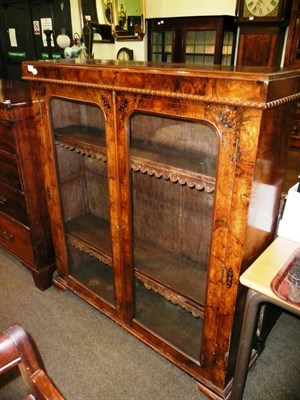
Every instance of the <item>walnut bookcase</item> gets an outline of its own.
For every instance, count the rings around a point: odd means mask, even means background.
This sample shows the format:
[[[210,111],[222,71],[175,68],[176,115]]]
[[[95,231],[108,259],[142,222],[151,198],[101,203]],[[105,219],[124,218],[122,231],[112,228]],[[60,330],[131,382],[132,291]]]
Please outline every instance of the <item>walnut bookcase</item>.
[[[201,390],[213,399],[225,399],[229,395],[243,312],[244,294],[238,283],[240,275],[273,239],[288,148],[288,134],[299,93],[299,71],[255,69],[190,68],[186,66],[146,63],[125,63],[95,60],[86,63],[76,60],[36,62],[23,63],[23,78],[31,82],[32,97],[41,104],[41,115],[38,133],[43,143],[44,172],[58,272],[54,282],[58,287],[70,290],[102,312],[196,379]]]

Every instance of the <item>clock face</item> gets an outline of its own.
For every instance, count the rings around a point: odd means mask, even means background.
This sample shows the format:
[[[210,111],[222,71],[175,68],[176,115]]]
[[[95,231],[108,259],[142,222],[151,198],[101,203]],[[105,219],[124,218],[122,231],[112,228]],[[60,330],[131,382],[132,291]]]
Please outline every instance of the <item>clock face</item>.
[[[127,52],[123,51],[118,54],[118,59],[121,60],[130,60],[130,56]]]
[[[133,60],[133,50],[131,50],[127,48],[122,48],[118,51],[117,55],[117,59],[120,60]]]
[[[278,12],[278,6],[280,2],[280,0],[245,0],[245,5],[244,16],[249,13],[249,16],[261,17],[276,16],[277,16]],[[246,7],[248,12],[247,14],[246,12]]]

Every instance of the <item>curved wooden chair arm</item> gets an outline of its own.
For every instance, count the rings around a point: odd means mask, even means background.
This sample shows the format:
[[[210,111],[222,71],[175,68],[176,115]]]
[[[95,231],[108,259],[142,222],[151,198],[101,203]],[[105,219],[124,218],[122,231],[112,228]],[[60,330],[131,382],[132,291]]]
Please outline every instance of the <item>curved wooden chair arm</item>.
[[[50,379],[43,370],[39,362],[33,347],[24,329],[20,325],[16,324],[4,331],[0,338],[0,375],[11,369],[18,366],[20,370],[26,386],[30,393],[22,400],[64,400],[64,398],[56,388]]]

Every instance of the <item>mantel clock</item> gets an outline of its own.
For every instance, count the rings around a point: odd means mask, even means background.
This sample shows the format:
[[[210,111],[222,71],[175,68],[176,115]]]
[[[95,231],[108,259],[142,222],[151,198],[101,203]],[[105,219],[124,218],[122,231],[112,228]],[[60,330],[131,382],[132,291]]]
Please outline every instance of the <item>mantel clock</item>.
[[[121,47],[117,54],[117,60],[121,60],[126,61],[133,60],[134,56],[133,54],[133,50],[130,49],[126,47]]]

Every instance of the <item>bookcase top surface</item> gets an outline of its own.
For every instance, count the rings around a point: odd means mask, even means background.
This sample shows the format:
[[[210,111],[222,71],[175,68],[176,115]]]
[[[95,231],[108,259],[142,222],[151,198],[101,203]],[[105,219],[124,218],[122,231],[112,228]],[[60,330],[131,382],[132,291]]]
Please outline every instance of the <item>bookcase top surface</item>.
[[[132,92],[150,95],[169,96],[181,98],[186,97],[192,100],[212,101],[209,98],[214,98],[213,102],[237,103],[243,106],[250,106],[244,102],[260,103],[252,106],[259,108],[267,108],[263,104],[280,100],[284,98],[288,101],[298,100],[300,96],[300,69],[285,68],[247,67],[200,66],[184,64],[161,63],[111,60],[98,60],[63,59],[59,60],[28,61],[22,64],[23,80],[68,84],[78,86],[84,86],[92,88]],[[272,103],[268,108],[273,107]]]
[[[156,74],[169,74],[180,75],[184,74],[195,75],[203,75],[207,76],[211,75],[226,76],[235,76],[240,75],[246,78],[259,79],[274,78],[284,75],[296,75],[300,76],[300,68],[289,68],[246,66],[232,67],[234,66],[206,65],[202,65],[183,63],[165,63],[137,61],[105,60],[99,59],[83,60],[79,58],[74,59],[37,60],[24,62],[25,65],[36,65],[45,67],[49,67],[55,65],[59,68],[71,68],[69,67],[85,68],[114,69],[118,71],[123,71],[132,72],[136,71],[140,72]]]

